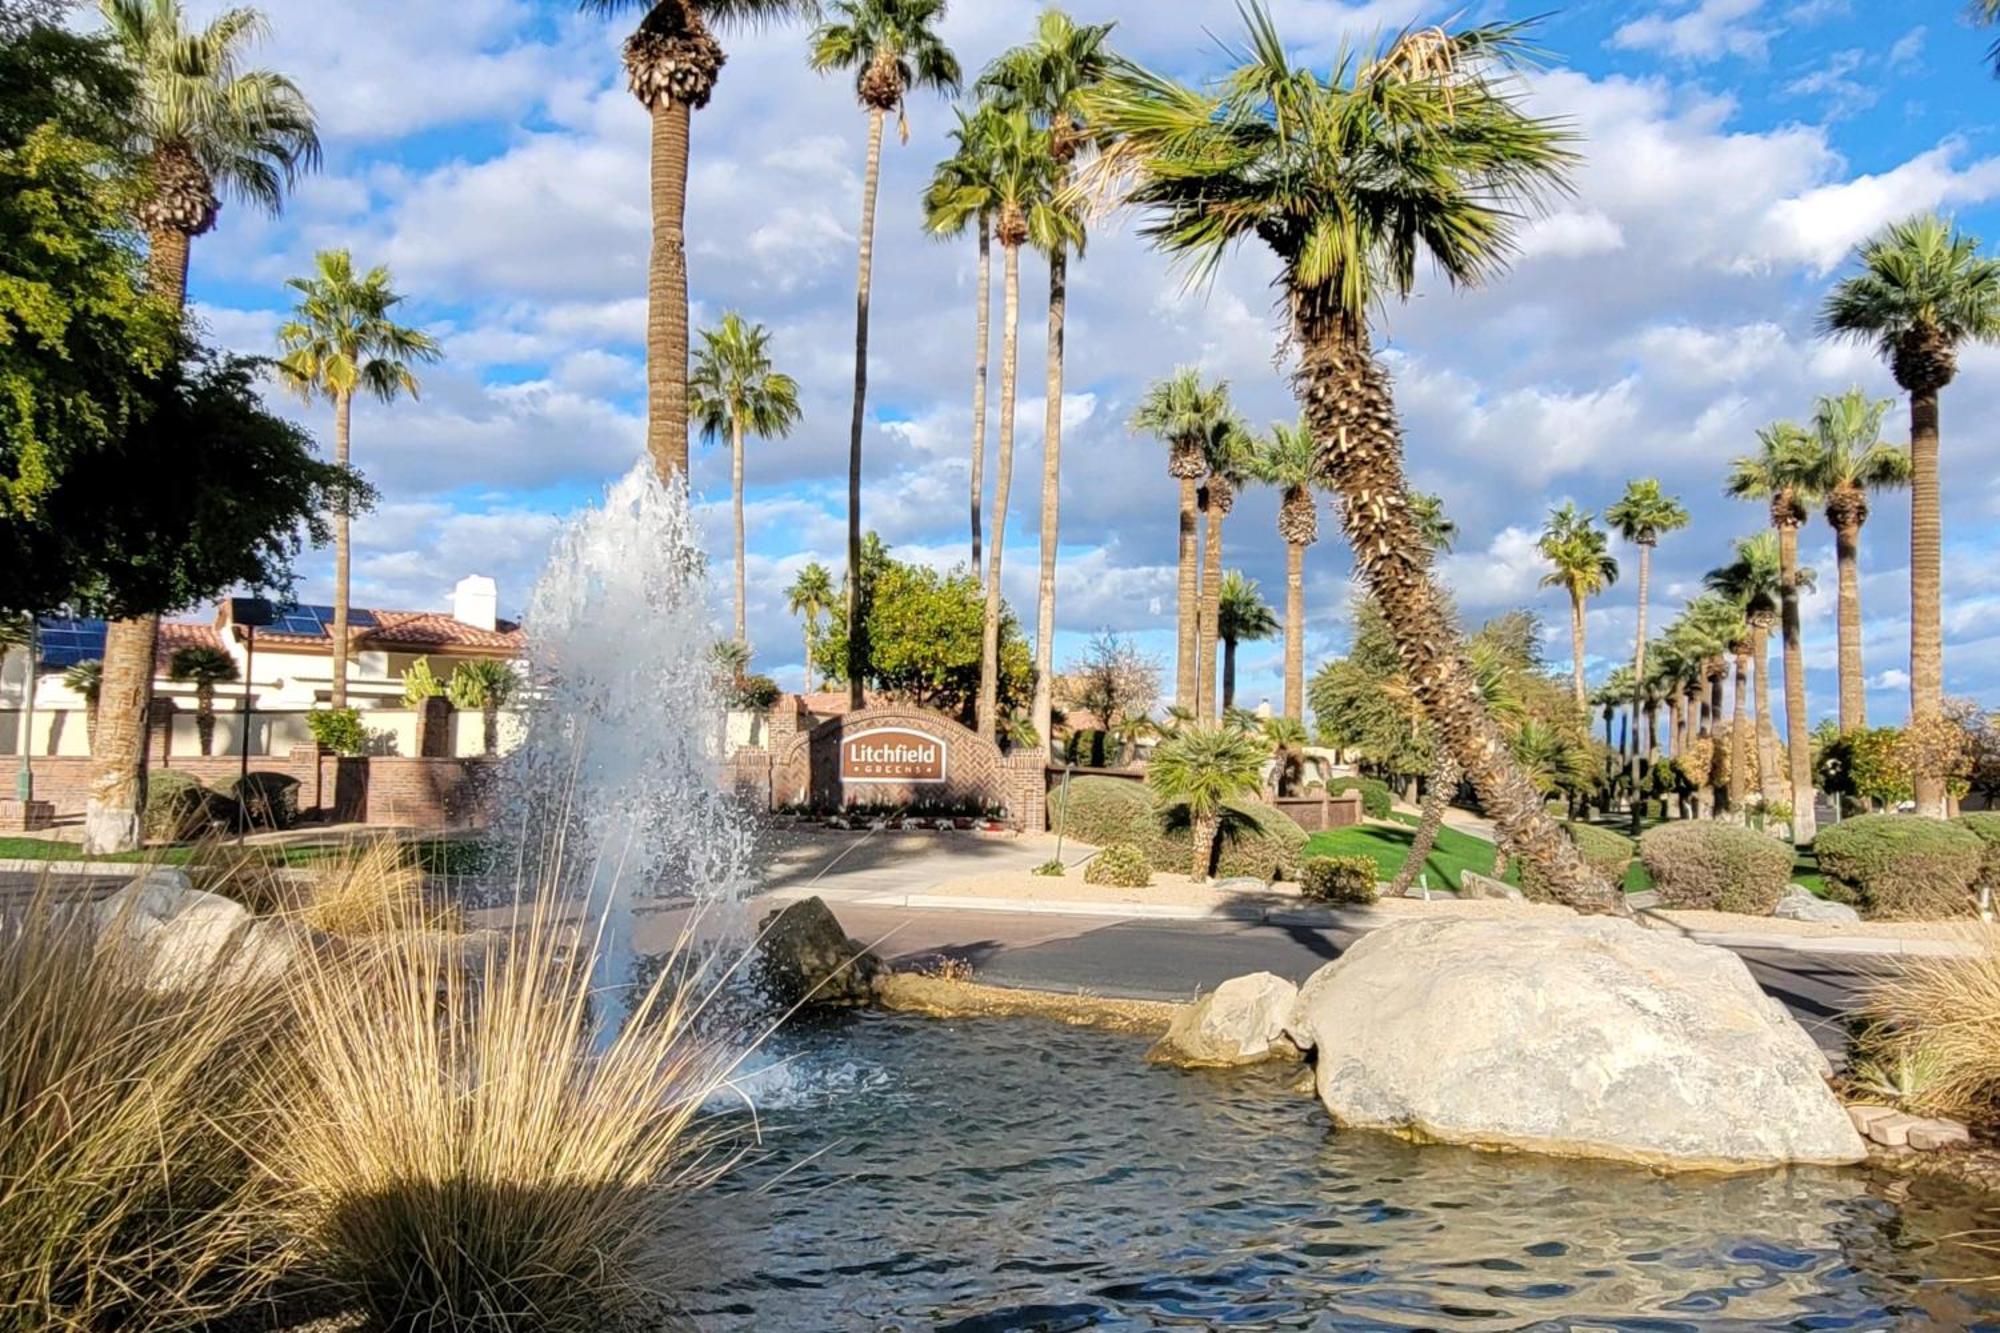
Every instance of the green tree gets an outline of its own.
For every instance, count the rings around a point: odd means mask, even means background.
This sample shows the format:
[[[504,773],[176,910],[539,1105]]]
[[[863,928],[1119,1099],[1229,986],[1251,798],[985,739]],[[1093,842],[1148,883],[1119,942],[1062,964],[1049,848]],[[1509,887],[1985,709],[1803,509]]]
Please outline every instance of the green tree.
[[[1304,421],[1294,424],[1274,423],[1270,435],[1253,449],[1247,462],[1252,477],[1281,491],[1277,520],[1279,534],[1286,547],[1286,598],[1284,624],[1284,716],[1297,722],[1304,719],[1304,553],[1318,538],[1316,447]]]
[[[1956,376],[1959,349],[1966,344],[2000,342],[2000,261],[1980,256],[1980,242],[1935,213],[1896,222],[1862,244],[1855,255],[1861,271],[1837,284],[1822,306],[1821,327],[1826,335],[1875,346],[1910,399],[1911,571],[1910,726],[1931,729],[1943,720],[1943,656],[1941,599],[1942,522],[1939,465],[1939,398]],[[1945,774],[1920,772],[1914,779],[1918,814],[1941,819],[1945,813]]]
[[[1424,544],[1435,554],[1447,553],[1451,550],[1458,533],[1457,524],[1444,513],[1442,498],[1435,494],[1410,490],[1405,501],[1412,519]]]
[[[204,756],[212,755],[215,721],[215,687],[219,684],[233,683],[241,678],[234,658],[222,649],[199,645],[192,645],[175,650],[169,661],[169,679],[178,682],[193,682],[196,688],[196,723],[200,753]]]
[[[889,111],[897,112],[902,139],[908,140],[905,100],[909,90],[928,88],[949,96],[961,82],[960,64],[936,32],[946,10],[945,0],[831,0],[832,18],[816,29],[811,38],[811,65],[817,71],[850,70],[855,73],[857,97],[870,118],[859,240],[853,407],[850,428],[848,487],[848,561],[850,569],[859,565],[861,536],[860,500],[875,220],[884,122]],[[847,664],[851,706],[861,706],[861,673],[858,662]],[[849,599],[847,641],[859,648],[861,640],[852,632],[859,619],[859,607]]]
[[[447,696],[455,709],[480,711],[483,724],[483,754],[491,756],[498,754],[498,714],[513,697],[519,687],[519,676],[509,663],[494,659],[476,659],[459,663],[448,683]]]
[[[1222,707],[1225,714],[1235,706],[1236,654],[1239,642],[1268,640],[1279,633],[1279,624],[1271,608],[1263,599],[1257,583],[1232,569],[1219,580],[1217,632],[1223,646]]]
[[[1199,709],[1198,645],[1200,641],[1201,589],[1196,520],[1201,480],[1207,473],[1209,441],[1233,419],[1226,381],[1204,382],[1197,367],[1185,366],[1149,387],[1130,423],[1131,431],[1153,434],[1168,446],[1168,472],[1179,485],[1178,599],[1175,698],[1177,705],[1193,712]]]
[[[836,604],[830,572],[817,561],[811,561],[803,568],[785,593],[788,611],[802,618],[805,650],[802,688],[809,693],[813,688],[813,669],[817,654],[816,644],[821,628],[822,618],[832,611]]]
[[[1587,601],[1617,581],[1619,565],[1609,553],[1606,533],[1596,527],[1591,514],[1568,502],[1551,512],[1536,547],[1552,568],[1541,580],[1541,587],[1561,587],[1569,597],[1571,617],[1572,666],[1573,694],[1579,711],[1588,710],[1588,694],[1585,671]]]
[[[1664,493],[1656,477],[1630,480],[1622,497],[1605,512],[1605,522],[1621,539],[1638,548],[1637,613],[1632,681],[1637,692],[1634,699],[1635,717],[1643,709],[1649,676],[1646,661],[1652,555],[1662,535],[1688,527],[1690,516],[1678,499]],[[1632,809],[1632,835],[1639,834],[1644,804],[1637,797],[1643,759],[1639,747],[1634,745],[1630,759],[1630,780],[1635,796]],[[1644,730],[1650,751],[1652,728]]]
[[[1189,876],[1196,882],[1206,882],[1224,810],[1231,800],[1258,793],[1268,752],[1261,740],[1234,727],[1197,724],[1182,727],[1155,748],[1148,763],[1146,780],[1164,806],[1185,809],[1191,825],[1193,858]]]
[[[1749,639],[1739,660],[1737,688],[1741,697],[1744,658],[1754,665],[1754,726],[1762,794],[1767,802],[1787,803],[1789,794],[1777,781],[1775,727],[1770,712],[1768,644],[1771,630],[1781,622],[1783,575],[1777,535],[1769,530],[1735,542],[1733,562],[1710,571],[1704,578],[1705,587],[1741,607]],[[1811,570],[1800,570],[1800,586],[1812,586]],[[1732,755],[1732,763],[1743,762],[1739,756]]]
[[[1221,720],[1223,711],[1217,686],[1217,650],[1219,642],[1224,520],[1232,510],[1237,493],[1249,477],[1249,464],[1255,442],[1240,421],[1232,415],[1212,429],[1203,446],[1207,472],[1198,490],[1197,507],[1205,521],[1199,594],[1200,599],[1197,644],[1200,707],[1197,714],[1210,723]]]
[[[734,535],[734,635],[747,646],[744,495],[744,441],[747,434],[766,439],[787,437],[802,419],[796,380],[774,368],[769,352],[770,332],[761,324],[747,323],[738,312],[727,312],[718,327],[701,331],[702,345],[696,352],[688,383],[690,410],[710,444],[727,437],[731,444]]]
[[[1503,270],[1517,225],[1563,184],[1574,160],[1567,128],[1524,112],[1508,68],[1525,50],[1526,28],[1516,24],[1410,29],[1363,55],[1343,54],[1327,78],[1293,64],[1266,11],[1254,2],[1244,9],[1249,32],[1242,64],[1206,92],[1141,69],[1122,70],[1093,104],[1093,122],[1114,145],[1099,157],[1099,177],[1146,214],[1141,233],[1206,276],[1239,243],[1255,236],[1274,250],[1299,365],[1296,381],[1328,481],[1343,496],[1345,525],[1360,577],[1380,602],[1429,715],[1470,775],[1486,808],[1557,898],[1595,910],[1624,911],[1623,899],[1584,860],[1544,811],[1535,787],[1507,757],[1492,719],[1486,716],[1429,572],[1431,553],[1407,508],[1399,424],[1388,377],[1375,358],[1368,323],[1378,306],[1411,293],[1423,257],[1456,286],[1482,282]]]
[[[324,399],[334,407],[335,463],[344,468],[351,461],[351,406],[358,392],[388,403],[404,392],[415,398],[420,387],[413,365],[438,360],[443,352],[434,337],[395,321],[394,312],[404,298],[392,290],[389,270],[380,264],[357,276],[347,249],[319,251],[312,276],[288,279],[287,285],[299,295],[291,318],[278,331],[283,354],[275,364],[281,381],[304,400]],[[347,707],[351,563],[350,514],[336,511],[333,524],[335,560],[331,709]]]

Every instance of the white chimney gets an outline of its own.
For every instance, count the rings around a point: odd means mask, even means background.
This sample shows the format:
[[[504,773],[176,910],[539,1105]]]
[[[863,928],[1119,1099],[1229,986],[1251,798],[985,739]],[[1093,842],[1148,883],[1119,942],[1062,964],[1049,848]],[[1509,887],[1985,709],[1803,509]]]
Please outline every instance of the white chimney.
[[[495,580],[487,576],[471,575],[460,580],[455,587],[452,598],[452,612],[454,620],[471,627],[488,631],[495,630],[497,621],[497,586]]]

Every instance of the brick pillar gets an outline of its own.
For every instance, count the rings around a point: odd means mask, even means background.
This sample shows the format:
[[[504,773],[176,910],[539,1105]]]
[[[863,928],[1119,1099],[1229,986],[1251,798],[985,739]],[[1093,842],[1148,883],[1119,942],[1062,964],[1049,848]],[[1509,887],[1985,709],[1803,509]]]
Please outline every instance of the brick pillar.
[[[802,698],[796,695],[787,694],[780,696],[769,712],[766,725],[767,731],[765,748],[772,754],[781,753],[785,743],[801,731],[810,729],[811,723]]]
[[[424,700],[419,714],[418,727],[418,742],[419,758],[447,758],[451,756],[451,725],[452,709],[448,700],[439,695]]]

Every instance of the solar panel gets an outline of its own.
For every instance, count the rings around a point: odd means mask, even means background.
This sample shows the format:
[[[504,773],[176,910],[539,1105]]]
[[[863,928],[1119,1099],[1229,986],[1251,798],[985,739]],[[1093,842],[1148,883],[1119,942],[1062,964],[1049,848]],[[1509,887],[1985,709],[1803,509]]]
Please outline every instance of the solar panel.
[[[64,617],[38,618],[38,637],[41,661],[44,666],[61,669],[87,661],[102,660],[105,654],[106,622],[99,619],[83,619]]]
[[[309,637],[330,637],[334,620],[334,610],[331,606],[315,604],[296,604],[274,607],[269,632]],[[350,629],[365,629],[377,627],[377,620],[373,613],[365,609],[351,608],[349,616]]]

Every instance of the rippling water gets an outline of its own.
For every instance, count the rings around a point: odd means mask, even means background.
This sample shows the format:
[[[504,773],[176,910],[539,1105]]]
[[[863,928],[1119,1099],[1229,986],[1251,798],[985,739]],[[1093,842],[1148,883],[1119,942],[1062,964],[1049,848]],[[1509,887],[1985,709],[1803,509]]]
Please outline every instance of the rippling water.
[[[762,1076],[763,1146],[727,1182],[691,1204],[673,1241],[688,1263],[687,1316],[704,1330],[945,1329],[967,1331],[1239,1327],[1263,1329],[2000,1329],[2000,1287],[1964,1283],[1995,1265],[1952,1237],[1971,1227],[2000,1225],[1956,1193],[1851,1171],[1804,1170],[1723,1178],[1664,1177],[1633,1169],[1405,1145],[1383,1136],[1333,1133],[1313,1099],[1286,1091],[1289,1072],[1193,1073],[1146,1066],[1143,1041],[1034,1022],[955,1023],[865,1014],[782,1036],[773,1048],[784,1068]]]

